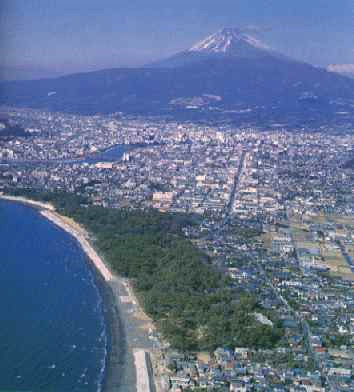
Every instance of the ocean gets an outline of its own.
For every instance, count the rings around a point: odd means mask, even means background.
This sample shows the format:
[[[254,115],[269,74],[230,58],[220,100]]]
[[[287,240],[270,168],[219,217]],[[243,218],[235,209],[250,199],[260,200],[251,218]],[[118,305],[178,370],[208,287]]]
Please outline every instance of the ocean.
[[[75,391],[95,392],[100,391],[104,376],[108,344],[104,304],[102,300],[103,286],[86,256],[74,238],[42,217],[39,212],[27,206],[16,203],[0,200],[0,391],[47,392],[66,392]]]

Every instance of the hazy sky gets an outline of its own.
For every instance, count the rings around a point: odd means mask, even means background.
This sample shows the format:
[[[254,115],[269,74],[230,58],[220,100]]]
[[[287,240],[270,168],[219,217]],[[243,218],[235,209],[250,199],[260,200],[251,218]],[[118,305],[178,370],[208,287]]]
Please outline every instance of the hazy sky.
[[[354,0],[136,0],[0,0],[0,12],[1,66],[13,67],[47,71],[68,72],[122,66],[134,66],[143,64],[190,47],[197,41],[223,27],[243,27],[251,25],[259,27],[262,32],[257,36],[277,50],[296,58],[318,65],[326,66],[331,63],[354,63]]]

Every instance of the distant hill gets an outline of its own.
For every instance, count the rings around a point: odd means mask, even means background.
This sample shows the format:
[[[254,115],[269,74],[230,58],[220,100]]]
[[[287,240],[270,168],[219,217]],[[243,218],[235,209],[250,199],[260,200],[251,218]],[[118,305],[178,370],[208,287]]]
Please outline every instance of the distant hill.
[[[352,123],[354,116],[354,80],[286,57],[274,51],[255,38],[236,29],[223,29],[195,45],[190,49],[168,58],[141,68],[129,69],[122,68],[70,75],[58,78],[32,81],[4,82],[0,84],[0,104],[86,114],[123,112],[144,115],[167,115],[175,118],[205,120],[230,120],[239,124],[248,123],[258,125],[282,125],[300,126],[304,124],[320,125],[333,122],[338,123]]]
[[[39,67],[21,66],[23,67],[15,66],[12,67],[8,66],[0,65],[0,81],[19,80],[27,80],[52,77],[57,77],[61,75],[56,72],[50,71],[50,70]]]

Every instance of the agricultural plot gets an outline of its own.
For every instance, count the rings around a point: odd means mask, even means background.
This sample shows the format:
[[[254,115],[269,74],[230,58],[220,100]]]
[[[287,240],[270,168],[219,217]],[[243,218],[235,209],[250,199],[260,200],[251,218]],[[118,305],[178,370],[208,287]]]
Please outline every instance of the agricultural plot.
[[[335,240],[326,240],[323,238],[317,236],[318,240],[309,230],[311,224],[323,225],[332,224],[340,225],[340,227],[336,227],[336,235],[345,237],[352,229],[354,233],[354,216],[346,216],[332,215],[328,216],[324,215],[319,215],[312,218],[304,224],[296,220],[291,220],[289,223],[291,228],[293,241],[296,249],[307,252],[312,260],[321,262],[329,268],[331,274],[335,276],[340,276],[346,279],[354,280],[354,275],[346,259],[342,253]],[[348,247],[348,252],[350,256],[354,257],[354,245]]]

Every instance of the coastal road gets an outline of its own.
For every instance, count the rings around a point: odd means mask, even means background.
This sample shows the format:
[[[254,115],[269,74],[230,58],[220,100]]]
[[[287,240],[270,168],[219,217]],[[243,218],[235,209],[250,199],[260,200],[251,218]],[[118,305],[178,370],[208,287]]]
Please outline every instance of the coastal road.
[[[134,355],[136,372],[137,380],[136,386],[137,392],[156,392],[156,390],[153,381],[153,373],[151,361],[149,353],[143,350],[134,350]]]
[[[152,328],[151,323],[141,311],[137,301],[130,288],[127,280],[117,277],[113,277],[109,284],[112,290],[113,298],[112,300],[115,307],[115,318],[113,322],[116,327],[113,330],[115,344],[113,348],[113,365],[108,378],[107,392],[112,392],[121,391],[128,392],[155,392],[155,382],[152,370],[149,365],[150,361],[148,353],[153,351],[153,344],[149,336],[149,332]],[[119,384],[119,388],[115,389],[116,384]]]

